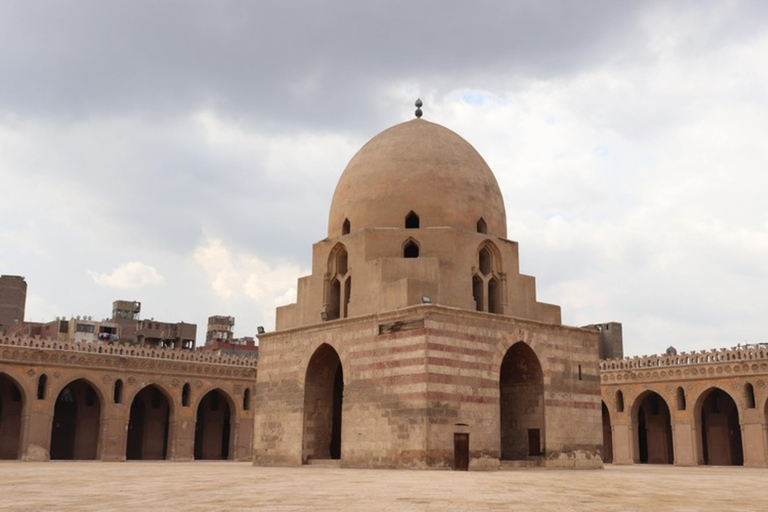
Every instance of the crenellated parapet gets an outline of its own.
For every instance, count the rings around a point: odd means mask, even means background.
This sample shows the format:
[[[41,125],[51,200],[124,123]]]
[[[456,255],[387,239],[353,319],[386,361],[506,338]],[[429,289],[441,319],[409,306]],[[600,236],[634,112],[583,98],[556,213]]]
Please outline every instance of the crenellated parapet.
[[[52,364],[127,369],[188,374],[200,374],[252,378],[256,375],[257,361],[253,358],[234,355],[222,355],[179,349],[117,344],[60,341],[36,337],[0,337],[0,360],[38,364]]]
[[[716,363],[739,362],[768,360],[768,348],[761,346],[751,346],[696,351],[671,355],[653,355],[628,357],[620,359],[607,359],[600,362],[600,372],[620,371],[666,367],[689,366]]]
[[[676,380],[727,378],[746,376],[765,375],[768,371],[768,347],[764,344],[755,344],[736,347],[696,351],[685,353],[628,357],[621,359],[607,359],[600,362],[601,383],[608,384],[638,381],[653,382]]]

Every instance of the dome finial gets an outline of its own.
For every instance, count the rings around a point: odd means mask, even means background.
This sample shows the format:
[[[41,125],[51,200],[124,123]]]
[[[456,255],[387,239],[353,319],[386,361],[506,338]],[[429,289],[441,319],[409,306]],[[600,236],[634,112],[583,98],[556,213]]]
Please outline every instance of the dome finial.
[[[421,118],[423,113],[420,107],[423,105],[422,101],[418,98],[415,103],[415,105],[417,108],[415,112],[416,119],[417,118]]]

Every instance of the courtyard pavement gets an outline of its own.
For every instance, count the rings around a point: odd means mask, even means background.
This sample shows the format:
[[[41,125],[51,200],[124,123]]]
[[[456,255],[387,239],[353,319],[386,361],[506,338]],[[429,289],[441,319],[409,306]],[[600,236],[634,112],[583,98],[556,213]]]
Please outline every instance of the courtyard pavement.
[[[603,470],[532,470],[481,472],[340,469],[319,467],[283,468],[257,468],[248,463],[218,462],[171,463],[167,462],[64,462],[30,463],[13,461],[0,463],[0,510],[116,510],[147,511],[184,510],[343,511],[559,511],[768,511],[768,469],[733,467],[608,466]]]

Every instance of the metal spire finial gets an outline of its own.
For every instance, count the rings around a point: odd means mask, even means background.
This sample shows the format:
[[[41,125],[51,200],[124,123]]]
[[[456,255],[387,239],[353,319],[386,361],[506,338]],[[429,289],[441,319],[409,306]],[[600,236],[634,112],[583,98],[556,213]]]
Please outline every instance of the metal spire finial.
[[[415,105],[417,108],[415,112],[416,119],[417,118],[421,118],[423,113],[420,107],[423,105],[422,101],[418,98],[415,103]]]

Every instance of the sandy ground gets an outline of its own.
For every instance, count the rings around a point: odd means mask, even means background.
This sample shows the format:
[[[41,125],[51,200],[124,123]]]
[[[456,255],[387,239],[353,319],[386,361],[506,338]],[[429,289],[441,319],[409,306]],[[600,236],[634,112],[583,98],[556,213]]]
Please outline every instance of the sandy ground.
[[[323,511],[539,511],[768,511],[768,469],[712,467],[683,468],[664,466],[608,466],[603,470],[579,471],[534,470],[483,472],[364,470],[314,467],[290,468],[256,468],[247,463],[217,462],[170,463],[166,462],[103,463],[99,462],[55,462],[43,463],[1,462],[0,467],[0,510],[208,510]]]

